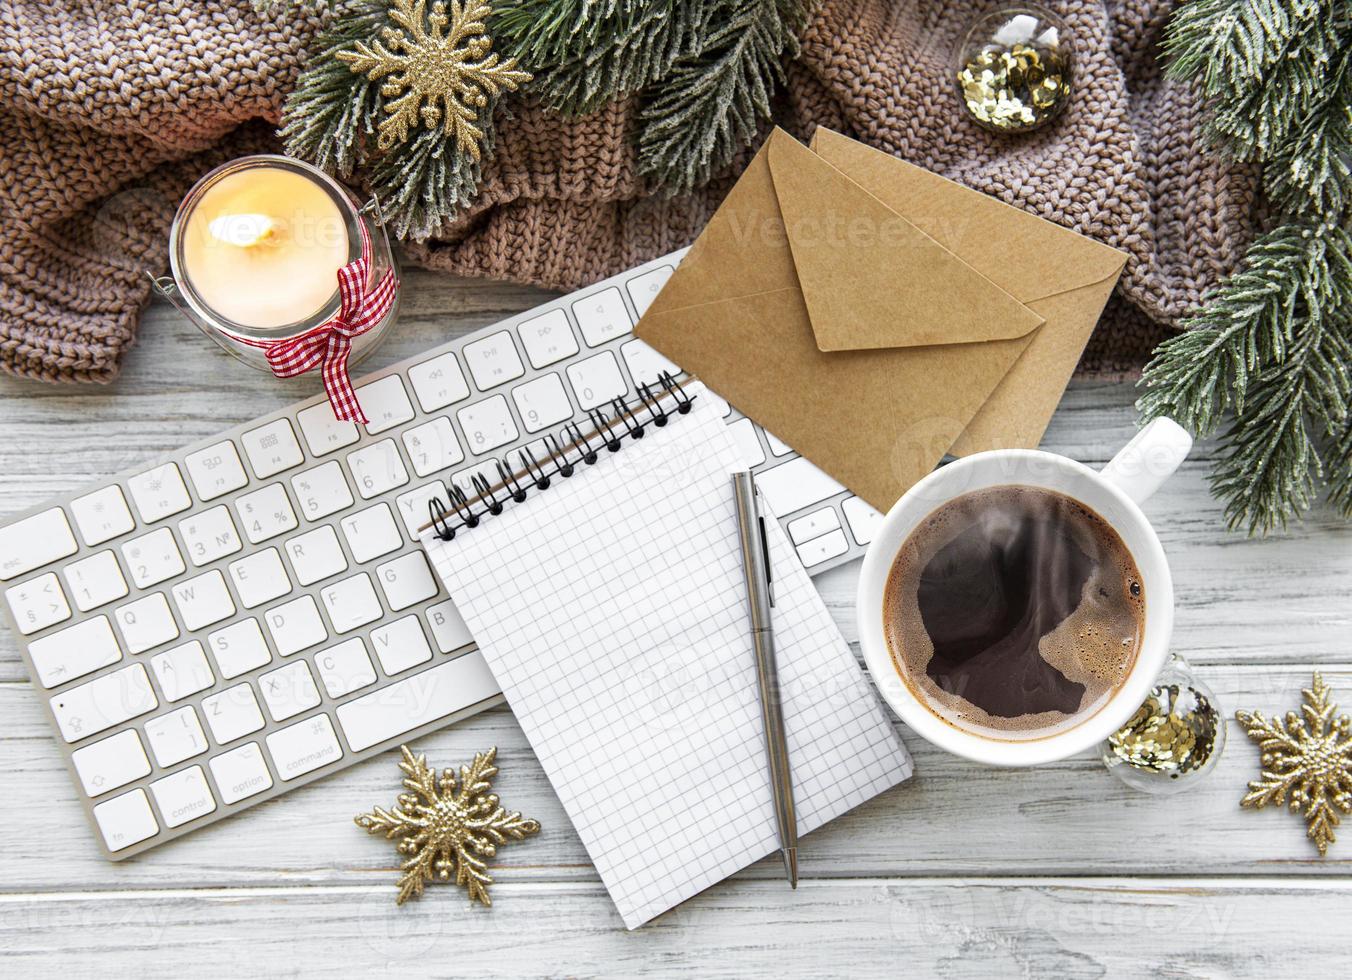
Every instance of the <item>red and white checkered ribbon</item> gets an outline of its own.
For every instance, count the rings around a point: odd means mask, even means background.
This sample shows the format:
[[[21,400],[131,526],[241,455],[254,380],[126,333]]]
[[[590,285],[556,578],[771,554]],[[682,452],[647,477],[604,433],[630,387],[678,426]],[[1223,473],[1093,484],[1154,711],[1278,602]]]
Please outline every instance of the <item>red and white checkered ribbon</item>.
[[[332,318],[298,336],[276,341],[264,341],[232,334],[240,342],[263,350],[275,376],[288,379],[322,365],[322,375],[328,398],[338,420],[366,423],[367,419],[359,403],[349,375],[348,360],[354,338],[368,331],[381,322],[393,307],[399,288],[399,280],[393,269],[388,270],[373,288],[367,289],[372,252],[369,234],[362,223],[362,251],[360,257],[337,271],[341,307]]]

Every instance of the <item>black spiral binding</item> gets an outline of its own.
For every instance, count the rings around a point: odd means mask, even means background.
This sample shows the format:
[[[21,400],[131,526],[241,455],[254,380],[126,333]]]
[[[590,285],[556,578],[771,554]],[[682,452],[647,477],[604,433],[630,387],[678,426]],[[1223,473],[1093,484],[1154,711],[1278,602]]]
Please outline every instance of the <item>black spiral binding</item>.
[[[629,402],[617,397],[606,406],[591,409],[586,416],[589,427],[586,431],[575,421],[568,422],[556,433],[545,434],[547,456],[542,460],[526,445],[514,450],[518,463],[514,469],[497,461],[498,482],[494,484],[478,473],[471,477],[472,497],[456,484],[448,490],[449,502],[433,496],[428,502],[431,529],[443,541],[451,541],[460,529],[476,527],[484,516],[500,515],[508,504],[525,502],[531,492],[547,490],[555,478],[569,479],[580,467],[594,465],[603,453],[618,453],[625,438],[642,439],[648,425],[662,428],[674,414],[689,414],[695,397],[685,392],[680,381],[668,372],[663,372],[655,383],[639,384],[637,397]]]

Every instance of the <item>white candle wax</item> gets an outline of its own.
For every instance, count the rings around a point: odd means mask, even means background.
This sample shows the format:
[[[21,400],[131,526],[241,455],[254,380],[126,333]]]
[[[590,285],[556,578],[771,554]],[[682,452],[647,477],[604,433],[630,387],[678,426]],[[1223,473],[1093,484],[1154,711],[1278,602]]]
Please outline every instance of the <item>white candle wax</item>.
[[[228,173],[208,188],[186,219],[182,242],[183,271],[194,292],[218,315],[235,323],[260,330],[277,329],[312,317],[331,300],[337,289],[336,271],[348,262],[350,244],[344,216],[326,188],[306,175],[278,166],[260,165]]]

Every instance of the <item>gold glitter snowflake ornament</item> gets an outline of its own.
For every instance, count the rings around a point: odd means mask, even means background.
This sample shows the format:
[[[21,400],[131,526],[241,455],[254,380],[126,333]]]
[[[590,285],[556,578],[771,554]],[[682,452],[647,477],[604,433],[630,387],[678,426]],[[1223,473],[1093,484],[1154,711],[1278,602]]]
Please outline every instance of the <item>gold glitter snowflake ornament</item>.
[[[478,124],[480,111],[488,107],[490,98],[515,89],[533,78],[528,72],[517,69],[514,57],[500,62],[485,28],[492,7],[482,0],[452,0],[448,17],[446,3],[434,0],[428,13],[426,0],[391,0],[389,18],[403,30],[387,26],[372,43],[359,42],[352,51],[335,54],[355,72],[375,81],[384,80],[379,92],[389,100],[384,106],[386,117],[378,124],[378,145],[382,151],[402,142],[421,124],[430,130],[442,126],[447,137],[453,137],[459,150],[479,161],[484,133]]]
[[[539,822],[501,808],[498,796],[490,792],[492,779],[499,771],[493,764],[497,748],[476,755],[471,765],[461,767],[459,783],[452,769],[443,770],[440,780],[421,754],[415,757],[407,746],[401,746],[403,784],[410,792],[400,794],[392,811],[379,807],[355,818],[356,823],[371,834],[382,834],[388,839],[401,838],[396,848],[406,859],[401,866],[397,904],[421,896],[428,880],[449,881],[454,871],[456,885],[466,886],[470,900],[491,906],[488,888],[492,882],[486,859],[494,858],[500,845],[539,833]]]
[[[1249,783],[1249,792],[1240,803],[1242,807],[1261,808],[1271,802],[1279,806],[1288,803],[1291,810],[1304,814],[1308,825],[1307,833],[1323,857],[1335,837],[1335,828],[1340,824],[1341,815],[1352,811],[1352,721],[1346,715],[1334,716],[1337,706],[1330,700],[1330,690],[1317,672],[1311,688],[1303,691],[1302,717],[1288,711],[1284,720],[1264,718],[1261,713],[1237,712],[1236,718],[1261,748],[1262,779]]]

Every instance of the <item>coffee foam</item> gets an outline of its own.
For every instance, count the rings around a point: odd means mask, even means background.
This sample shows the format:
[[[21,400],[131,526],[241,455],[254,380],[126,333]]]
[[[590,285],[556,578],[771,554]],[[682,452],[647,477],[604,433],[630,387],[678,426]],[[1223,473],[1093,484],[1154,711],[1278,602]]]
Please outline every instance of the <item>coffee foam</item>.
[[[1039,488],[1011,485],[970,492],[940,506],[917,525],[898,552],[887,580],[883,614],[884,631],[895,668],[915,696],[940,718],[957,728],[1000,740],[1028,740],[1048,737],[1078,725],[1099,710],[1125,680],[1135,662],[1144,628],[1145,602],[1139,570],[1119,535],[1100,515],[1069,497]],[[926,672],[935,648],[924,626],[919,606],[920,577],[930,560],[958,536],[973,526],[977,515],[994,505],[1019,506],[1019,497],[1027,493],[1053,499],[1073,514],[1066,524],[1078,545],[1095,563],[1074,612],[1037,643],[1042,659],[1085,689],[1075,712],[1043,711],[1010,717],[993,715],[954,692],[943,690]]]

